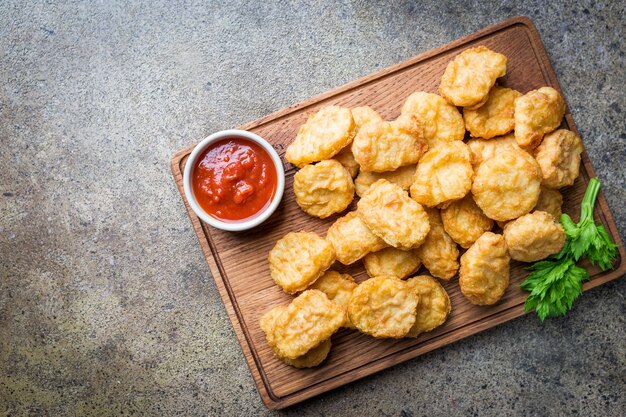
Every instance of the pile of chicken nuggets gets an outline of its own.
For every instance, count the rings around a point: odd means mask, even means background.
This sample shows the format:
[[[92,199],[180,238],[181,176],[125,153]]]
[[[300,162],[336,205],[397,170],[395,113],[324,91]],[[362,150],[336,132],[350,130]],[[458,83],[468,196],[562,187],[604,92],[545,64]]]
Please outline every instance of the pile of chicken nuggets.
[[[305,231],[289,233],[277,242],[268,257],[272,279],[288,294],[298,294],[289,305],[275,307],[263,315],[259,323],[276,358],[293,367],[314,367],[323,362],[331,348],[331,335],[341,328],[350,328],[377,338],[416,337],[445,323],[452,309],[448,294],[438,280],[449,281],[458,273],[460,290],[470,303],[481,306],[496,304],[508,290],[510,261],[535,262],[561,250],[566,238],[559,220],[563,198],[558,189],[572,185],[578,175],[583,145],[578,134],[560,127],[565,111],[565,103],[558,91],[548,86],[524,93],[495,84],[506,73],[507,57],[482,46],[464,50],[449,63],[440,81],[439,95],[419,91],[408,96],[397,119],[389,122],[368,106],[349,109],[331,105],[310,116],[286,151],[286,160],[301,169],[294,176],[294,193],[298,204],[306,214],[323,219],[346,210],[358,195],[357,209],[342,216],[331,225],[324,237]],[[370,278],[358,284],[352,276],[329,270],[335,261],[348,266],[360,260]],[[430,275],[411,276],[423,266]]]

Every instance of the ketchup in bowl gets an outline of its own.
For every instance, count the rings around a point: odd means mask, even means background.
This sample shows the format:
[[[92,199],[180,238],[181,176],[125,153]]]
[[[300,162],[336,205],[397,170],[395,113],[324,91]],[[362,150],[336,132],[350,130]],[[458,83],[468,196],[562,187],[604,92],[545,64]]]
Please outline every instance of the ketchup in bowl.
[[[212,144],[199,155],[193,168],[191,180],[193,192],[198,205],[210,216],[224,222],[235,222],[247,220],[254,217],[264,211],[271,203],[277,189],[277,179],[276,168],[271,157],[263,147],[253,141],[238,137],[227,137]]]

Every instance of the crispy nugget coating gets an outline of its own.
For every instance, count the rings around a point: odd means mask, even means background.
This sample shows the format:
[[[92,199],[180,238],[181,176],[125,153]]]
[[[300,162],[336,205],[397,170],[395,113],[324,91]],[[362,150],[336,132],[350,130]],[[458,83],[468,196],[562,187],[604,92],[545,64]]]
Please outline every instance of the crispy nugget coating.
[[[542,186],[541,189],[538,201],[533,210],[547,212],[553,216],[554,220],[558,222],[562,213],[562,209],[563,197],[561,193],[557,190],[549,188]]]
[[[535,157],[541,169],[543,179],[542,184],[551,188],[560,188],[572,185],[579,174],[581,155],[583,151],[583,147],[581,139],[576,133],[566,129],[559,129],[545,136],[542,142],[535,151]]]
[[[470,150],[466,144],[460,141],[443,143],[439,146],[428,151],[419,161],[414,177],[414,181],[410,188],[411,197],[420,204],[429,207],[439,206],[463,198],[471,188],[474,175]]]
[[[428,217],[422,206],[410,198],[402,188],[383,179],[381,179],[372,185],[364,194],[357,205],[357,214],[374,234],[380,237],[388,244],[399,249],[409,250],[421,245],[430,229]]]
[[[315,114],[310,116],[304,125],[302,125],[296,137],[286,150],[285,158],[291,163],[299,167],[315,162],[331,158],[352,142],[355,132],[355,126],[351,110],[337,106],[329,106],[321,109]]]
[[[357,175],[359,171],[359,166],[354,157],[351,150],[351,146],[347,146],[332,158],[342,164],[345,169],[349,172],[350,176],[354,179]]]
[[[345,318],[345,313],[343,308],[329,300],[325,294],[318,290],[306,290],[293,300],[284,312],[279,315],[276,319],[273,332],[273,338],[277,349],[282,356],[289,359],[295,359],[303,355],[324,341],[330,339],[331,335],[343,325]]]
[[[564,115],[565,109],[565,104],[563,99],[558,91],[550,87],[543,87],[536,90],[532,90],[515,100],[515,112],[514,116],[515,122],[515,138],[519,145],[525,150],[530,151],[538,146],[541,142],[545,134],[549,133],[558,128]]]
[[[327,357],[331,348],[331,341],[329,339],[322,342],[317,346],[313,348],[303,355],[293,359],[285,357],[278,348],[274,347],[273,352],[276,358],[282,361],[286,364],[298,368],[311,368],[320,365]]]
[[[419,91],[412,94],[406,99],[401,110],[401,117],[406,117],[412,115],[421,122],[423,129],[424,137],[427,141],[430,149],[440,142],[448,142],[464,139],[465,129],[463,119],[457,108],[438,95]]]
[[[326,240],[331,243],[335,251],[337,260],[345,265],[349,265],[364,257],[369,253],[379,250],[387,246],[386,242],[371,232],[371,231],[355,212],[350,212],[347,215],[336,220],[327,231]]]
[[[424,138],[422,129],[417,122],[396,121],[390,122],[385,121],[366,124],[359,129],[351,148],[356,161],[359,163],[361,171],[373,171],[377,172],[390,171],[406,165],[415,164],[424,153],[428,146]]]
[[[335,252],[331,243],[311,232],[290,232],[277,242],[269,254],[268,258],[271,276],[279,287],[291,294],[305,289],[323,274],[335,260]]]
[[[318,346],[310,350],[300,357],[293,359],[286,358],[275,345],[273,332],[276,320],[280,314],[287,310],[287,305],[282,306],[278,306],[265,313],[260,320],[260,327],[264,332],[269,345],[272,349],[274,356],[288,365],[298,368],[305,368],[317,366],[327,357],[331,346],[330,339],[324,341]]]
[[[466,142],[472,153],[472,163],[475,171],[478,167],[483,162],[502,152],[510,150],[521,150],[515,139],[514,134],[509,134],[507,135],[490,139],[473,138]]]
[[[491,230],[494,224],[493,220],[487,217],[475,202],[471,194],[461,200],[454,202],[444,209],[441,210],[441,217],[443,222],[443,226],[450,237],[463,248],[467,249],[484,233]]]
[[[402,338],[407,334],[415,322],[418,297],[406,282],[395,278],[382,276],[369,279],[360,284],[353,292],[348,307],[348,312],[351,322],[362,332],[377,338]]]
[[[423,244],[416,249],[416,253],[423,264],[433,276],[448,281],[457,273],[459,266],[459,252],[457,245],[445,230],[438,209],[426,209],[428,215],[431,228]]]
[[[445,290],[437,280],[426,275],[409,278],[406,282],[419,297],[419,301],[416,312],[416,320],[410,331],[405,335],[408,337],[417,337],[420,333],[428,332],[443,324],[451,311],[451,305],[449,297]]]
[[[363,258],[363,263],[367,272],[370,277],[383,276],[387,276],[402,279],[407,277],[419,269],[421,265],[420,259],[416,254],[415,250],[404,251],[393,247],[389,247],[378,251],[370,253]]]
[[[404,190],[408,190],[412,183],[416,168],[416,165],[408,165],[399,168],[394,171],[389,171],[377,173],[378,172],[366,172],[364,171],[360,172],[354,182],[355,186],[355,191],[360,198],[371,185],[380,179],[385,179],[390,182],[399,186]]]
[[[294,177],[294,192],[297,204],[309,215],[321,218],[325,218],[345,210],[350,204],[354,196],[354,184],[349,172],[337,161],[332,159],[319,162],[314,165],[307,165],[297,172]]]
[[[352,293],[357,286],[357,284],[352,276],[348,274],[341,274],[335,271],[327,271],[324,275],[317,280],[310,288],[319,290],[325,293],[329,299],[344,309],[345,315],[345,320],[343,326],[352,328],[354,327],[350,322],[347,313],[347,306]]]
[[[541,173],[539,166],[532,156],[522,150],[517,151],[506,151],[498,154],[484,162],[477,169],[472,188],[472,193],[476,203],[487,217],[499,221],[507,221],[521,216],[528,213],[537,203],[540,191]]]
[[[505,225],[503,233],[509,253],[512,259],[524,262],[534,262],[545,258],[560,251],[565,243],[566,236],[563,228],[561,224],[556,222],[553,216],[547,212],[539,211],[535,211],[510,222]]]
[[[267,342],[271,347],[275,346],[275,341],[273,331],[275,322],[278,316],[287,310],[287,305],[282,305],[275,307],[268,311],[261,317],[260,322],[260,326],[265,334]]]
[[[496,79],[505,75],[506,71],[507,58],[503,55],[490,50],[482,45],[474,48],[468,48],[454,58],[447,66],[439,86],[439,92],[447,101],[456,106],[469,107],[479,107],[487,100],[490,89],[494,86]]]
[[[351,109],[356,128],[357,133],[360,128],[366,124],[371,123],[377,123],[385,120],[374,110],[368,106],[362,106]]]
[[[461,291],[468,300],[474,305],[491,305],[496,303],[504,294],[509,282],[510,257],[508,253],[504,237],[487,231],[461,256],[461,264],[459,276],[459,284]]]
[[[511,132],[514,128],[514,118],[515,100],[523,94],[518,91],[498,86],[494,86],[489,93],[487,101],[481,106],[475,109],[465,108],[463,111],[463,118],[465,123],[465,127],[470,133],[472,137],[477,137],[486,139],[490,139]]]

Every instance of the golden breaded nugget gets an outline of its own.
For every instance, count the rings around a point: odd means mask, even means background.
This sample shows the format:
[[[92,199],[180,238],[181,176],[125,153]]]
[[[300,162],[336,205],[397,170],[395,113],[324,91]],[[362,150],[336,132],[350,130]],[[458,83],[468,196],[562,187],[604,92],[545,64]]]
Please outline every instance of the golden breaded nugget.
[[[418,298],[406,282],[395,278],[382,276],[363,281],[353,292],[348,307],[348,312],[351,322],[362,332],[377,338],[403,338],[415,323]]]
[[[278,315],[275,322],[273,333],[273,339],[280,355],[288,359],[295,359],[305,354],[310,350],[316,347],[324,341],[330,339],[331,335],[343,325],[345,318],[345,314],[343,308],[329,300],[323,292],[316,290],[306,290],[293,300],[284,312]]]
[[[332,244],[311,232],[290,232],[277,242],[269,254],[268,258],[271,276],[279,287],[291,294],[305,289],[323,274],[335,260],[335,253]]]
[[[275,343],[273,331],[275,322],[278,316],[287,310],[287,305],[281,305],[276,307],[275,307],[268,311],[261,317],[260,322],[260,326],[265,334],[268,344],[273,347]]]
[[[279,349],[275,347],[273,348],[273,352],[276,358],[282,361],[286,364],[298,368],[309,368],[317,366],[323,362],[327,357],[331,348],[331,341],[329,339],[322,342],[317,346],[313,348],[303,355],[293,359],[283,356]]]
[[[466,49],[449,63],[442,77],[439,87],[439,92],[447,101],[456,106],[469,107],[479,107],[487,100],[490,89],[494,86],[496,79],[506,74],[507,57],[482,46],[472,48]]]
[[[475,202],[471,194],[463,199],[452,203],[446,208],[441,210],[441,216],[444,228],[450,237],[463,248],[467,249],[484,233],[491,230],[494,224],[493,220],[487,217]]]
[[[345,265],[349,265],[362,258],[369,253],[379,250],[387,246],[387,243],[379,237],[373,234],[363,221],[357,216],[356,212],[350,212],[347,215],[336,220],[327,231],[326,239],[331,243],[335,251],[337,260]]]
[[[464,140],[465,130],[463,119],[457,108],[438,95],[419,91],[412,94],[406,99],[401,110],[401,118],[413,115],[420,121],[424,132],[424,137],[427,141],[430,149],[434,147],[440,142],[447,142],[460,140]]]
[[[562,209],[563,197],[558,190],[552,189],[542,186],[541,189],[538,201],[532,211],[543,211],[548,213],[552,215],[555,221],[559,221],[562,213]]]
[[[415,172],[414,181],[410,188],[411,197],[420,204],[429,207],[433,207],[451,202],[462,198],[470,191],[474,175],[470,150],[465,143],[458,141],[445,143],[429,151],[420,159]]]
[[[451,311],[451,304],[448,294],[438,281],[426,275],[410,278],[406,282],[418,296],[419,300],[416,312],[416,320],[410,331],[405,335],[408,337],[417,337],[420,333],[428,332],[443,324]]]
[[[363,195],[357,205],[357,214],[374,234],[382,238],[386,243],[399,249],[409,250],[418,247],[424,240],[430,228],[427,215],[422,206],[410,198],[402,188],[383,179],[382,179],[372,185]]]
[[[329,299],[344,309],[345,315],[344,327],[354,327],[350,322],[347,313],[347,306],[352,293],[357,286],[357,284],[352,276],[348,274],[341,274],[335,271],[327,271],[324,275],[317,280],[310,288],[319,290],[325,293]]]
[[[332,159],[319,162],[314,165],[307,165],[297,172],[294,177],[294,192],[297,204],[308,214],[320,218],[325,218],[344,210],[349,206],[354,196],[354,183],[348,171],[337,161]]]
[[[536,161],[526,152],[520,151],[506,151],[498,154],[484,162],[477,169],[472,188],[472,192],[475,201],[487,217],[499,221],[507,221],[521,216],[528,213],[537,203],[540,191],[541,171]]]
[[[457,273],[459,266],[458,260],[459,252],[456,244],[445,230],[438,209],[426,209],[428,215],[431,228],[423,244],[415,250],[423,264],[433,276],[448,281]]]
[[[523,216],[506,224],[504,228],[503,235],[511,258],[523,262],[534,262],[545,258],[560,251],[564,245],[566,236],[563,228],[561,224],[556,222],[551,214],[541,211],[537,211]]]
[[[408,190],[413,182],[414,173],[416,169],[416,165],[409,165],[398,168],[396,171],[389,171],[377,173],[378,172],[369,172],[361,171],[354,182],[355,186],[355,191],[360,198],[368,188],[374,183],[380,179],[385,179],[390,182],[399,186],[404,190]]]
[[[523,95],[518,91],[498,86],[494,86],[489,93],[487,101],[481,106],[475,109],[465,108],[463,111],[463,118],[465,123],[465,127],[470,133],[472,137],[477,137],[486,139],[490,139],[511,132],[514,128],[514,119],[515,99]]]
[[[377,123],[385,120],[374,110],[368,106],[362,106],[360,107],[354,108],[351,110],[355,124],[357,133],[360,128],[366,124],[371,123]]]
[[[545,136],[542,142],[535,150],[535,157],[541,169],[543,178],[542,184],[547,187],[554,188],[560,188],[572,185],[579,174],[580,163],[583,150],[582,142],[579,136],[575,133],[566,129],[560,129]]]
[[[404,251],[393,247],[389,247],[378,251],[370,253],[363,258],[363,263],[367,272],[370,277],[383,276],[387,276],[402,279],[407,277],[419,269],[421,264],[420,260],[416,254],[415,250]]]
[[[286,305],[284,306],[278,306],[272,309],[263,315],[260,322],[260,327],[264,332],[269,345],[271,346],[274,356],[288,365],[298,368],[305,368],[317,366],[327,357],[331,346],[330,339],[324,341],[318,346],[310,350],[303,355],[295,359],[290,359],[283,356],[280,351],[275,345],[273,332],[275,323],[278,316],[288,309]]]
[[[515,139],[514,133],[500,137],[491,139],[472,138],[467,143],[472,153],[472,163],[475,171],[481,163],[499,153],[509,150],[521,150]]]
[[[389,122],[384,121],[376,123],[368,123],[360,128],[352,144],[352,151],[356,160],[359,164],[361,171],[373,171],[377,172],[390,171],[406,165],[415,164],[424,153],[428,146],[423,136],[423,131],[416,122],[409,123],[405,121],[401,123],[397,121]]]
[[[285,157],[289,162],[299,167],[315,162],[331,158],[352,142],[355,132],[355,126],[351,110],[337,106],[329,106],[321,109],[315,114],[310,116],[307,121],[300,129],[294,141],[287,147]]]
[[[505,241],[502,235],[486,232],[461,256],[459,280],[459,284],[462,294],[474,305],[491,305],[496,303],[504,294],[509,284],[509,278],[510,260]]]
[[[354,179],[357,175],[359,171],[359,166],[354,157],[351,150],[351,146],[347,146],[337,153],[333,158],[343,165],[345,169],[349,172],[351,177]]]
[[[542,87],[537,90],[533,90],[520,97],[515,100],[515,112],[514,116],[515,122],[515,138],[519,145],[525,150],[530,151],[538,146],[541,142],[544,135],[553,131],[558,128],[564,115],[565,109],[565,104],[563,99],[558,91],[550,87]]]

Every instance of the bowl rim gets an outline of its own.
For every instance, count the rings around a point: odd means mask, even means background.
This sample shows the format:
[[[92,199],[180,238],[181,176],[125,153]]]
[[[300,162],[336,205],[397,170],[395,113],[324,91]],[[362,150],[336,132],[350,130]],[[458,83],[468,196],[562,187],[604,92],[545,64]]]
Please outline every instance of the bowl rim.
[[[257,226],[262,223],[273,214],[281,202],[284,192],[285,181],[284,168],[281,158],[271,144],[260,136],[254,133],[248,131],[236,129],[228,129],[213,133],[198,143],[194,148],[187,159],[183,175],[183,184],[186,200],[196,216],[209,225],[221,230],[228,231],[241,231],[248,230]],[[243,138],[259,144],[270,156],[276,169],[277,179],[277,184],[276,191],[270,204],[262,211],[248,220],[237,222],[225,222],[217,219],[211,216],[201,208],[196,199],[191,184],[192,170],[200,154],[210,145],[220,140],[233,136]]]

